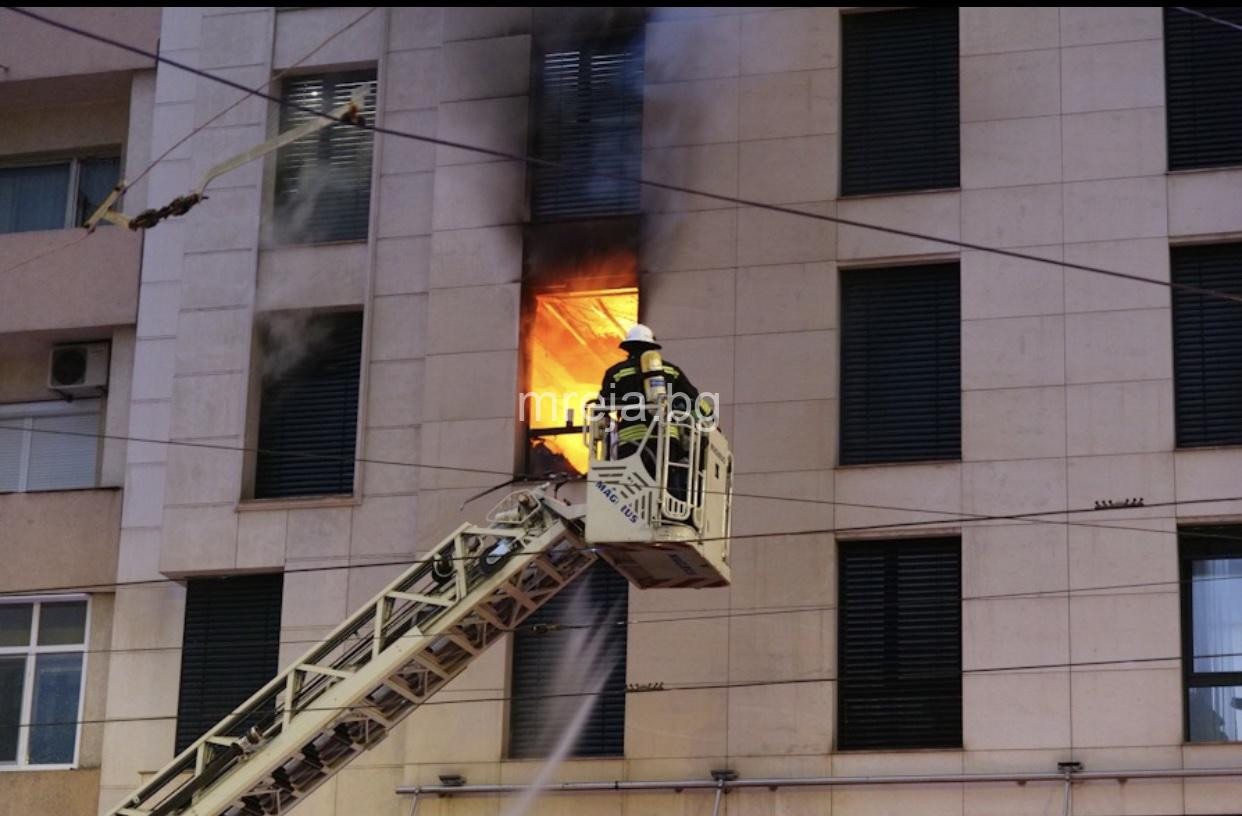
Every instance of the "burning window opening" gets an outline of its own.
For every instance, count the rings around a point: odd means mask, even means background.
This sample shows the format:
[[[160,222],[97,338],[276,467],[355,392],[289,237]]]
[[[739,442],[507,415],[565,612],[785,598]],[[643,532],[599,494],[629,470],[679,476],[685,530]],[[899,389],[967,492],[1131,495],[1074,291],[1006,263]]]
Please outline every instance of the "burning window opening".
[[[556,281],[534,290],[528,298],[524,337],[526,378],[519,409],[528,426],[527,471],[534,474],[569,473],[586,474],[589,454],[581,436],[585,402],[597,396],[602,373],[619,358],[618,345],[629,328],[638,321],[638,297],[636,259],[631,252],[621,251],[568,266],[559,275],[540,275],[540,281]]]

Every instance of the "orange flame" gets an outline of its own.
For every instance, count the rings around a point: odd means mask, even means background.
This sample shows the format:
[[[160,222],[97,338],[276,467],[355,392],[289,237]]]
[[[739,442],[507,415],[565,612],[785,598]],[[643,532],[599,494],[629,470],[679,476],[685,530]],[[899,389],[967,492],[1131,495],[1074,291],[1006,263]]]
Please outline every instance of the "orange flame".
[[[558,276],[557,285],[535,293],[530,301],[526,337],[527,365],[523,411],[531,430],[578,427],[585,421],[584,404],[597,395],[603,371],[623,356],[616,346],[638,318],[638,291],[635,285],[617,286],[618,280],[636,281],[635,258],[626,251],[576,264],[566,275]],[[582,475],[588,470],[588,452],[578,432],[553,435],[538,435],[532,438],[532,460],[544,472],[566,469],[565,463]]]

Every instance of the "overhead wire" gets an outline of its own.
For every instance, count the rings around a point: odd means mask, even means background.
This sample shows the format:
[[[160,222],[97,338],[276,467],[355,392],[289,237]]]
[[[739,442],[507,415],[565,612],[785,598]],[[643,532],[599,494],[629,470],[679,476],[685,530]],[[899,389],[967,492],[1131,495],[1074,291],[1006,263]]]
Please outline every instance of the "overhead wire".
[[[702,196],[741,206],[750,206],[802,217],[813,218],[842,225],[935,242],[949,246],[995,254],[1115,277],[1141,283],[1154,284],[1203,296],[1242,302],[1242,296],[1168,281],[1162,281],[1086,265],[1053,260],[1023,253],[873,224],[787,207],[722,195],[655,181],[588,171],[592,175],[614,180],[640,184],[668,191]],[[283,105],[283,101],[171,60],[41,16],[16,7],[7,7],[11,10],[62,29],[125,49],[238,89]],[[945,524],[998,519],[1033,520],[1023,517],[1030,515],[1041,516],[1092,511],[1097,508],[1085,508],[1081,510],[1045,511],[1034,514],[1010,514],[1002,516],[983,516],[979,515],[949,519],[847,528],[797,531],[763,534],[783,537],[880,529],[916,525]],[[519,155],[441,139],[374,126],[368,123],[367,128],[386,135],[417,140],[547,167],[566,168],[561,164],[528,156]],[[1157,660],[1162,661],[1180,660],[1181,656],[1158,658],[1142,658],[1055,664],[1033,664],[1025,666],[967,670],[962,673],[974,671],[1010,671],[1045,668],[1058,668],[1091,665],[1125,664]],[[681,687],[662,686],[661,691],[712,688],[729,688],[750,685],[765,685],[795,683],[820,682],[834,678],[817,678],[806,680],[694,685]],[[375,464],[382,464],[468,471],[480,470],[377,460],[371,460]],[[513,700],[513,697],[501,697],[488,700],[464,700],[428,701],[425,705]],[[417,561],[361,564],[349,565],[353,568],[417,563]],[[1114,585],[1109,588],[1124,588],[1157,584],[1164,585],[1174,582],[1146,582],[1141,584]],[[915,513],[934,513],[949,512],[908,508],[887,508]],[[1200,500],[1206,502],[1237,501],[1239,496]],[[323,112],[296,105],[291,105],[308,113],[325,117]],[[1148,507],[1186,504],[1194,502],[1183,501],[1144,505]],[[1218,22],[1225,22],[1188,9],[1177,9]],[[811,499],[807,502],[850,506],[846,503]],[[1074,521],[1064,520],[1041,519],[1053,523],[1074,525]],[[159,444],[175,444],[169,440],[134,440]],[[761,496],[754,498],[780,500],[786,500],[792,497]],[[220,447],[207,444],[187,442],[183,443],[198,447]],[[93,721],[102,722],[135,721],[123,718]],[[1077,594],[1078,590],[1056,590],[1048,592]],[[1112,528],[1139,532],[1137,528],[1125,526]],[[118,582],[108,586],[118,586],[131,583],[150,583],[149,582]],[[1151,530],[1163,534],[1175,534],[1167,530]],[[1012,593],[1016,596],[1028,596],[1034,593]],[[750,538],[755,536],[737,535],[730,538]],[[139,719],[171,719],[169,716]],[[297,455],[282,451],[279,455]],[[84,720],[75,722],[85,724],[92,722]],[[33,725],[48,725],[51,723],[33,723]],[[226,446],[233,450],[247,450]],[[160,583],[172,579],[159,579]]]
[[[806,685],[837,682],[839,678],[834,675],[818,675],[810,677],[763,680],[725,681],[690,683],[667,683],[656,680],[629,683],[624,691],[575,691],[514,695],[509,694],[451,699],[429,699],[419,704],[415,710],[431,706],[471,705],[588,697],[623,693],[627,696],[666,693],[713,691],[746,688]],[[1104,659],[1076,662],[1065,661],[1007,666],[970,668],[957,671],[914,671],[902,673],[903,678],[912,680],[989,674],[1063,670],[1073,672],[1077,669],[1102,669],[1109,666],[1140,665],[1183,661],[1183,655]],[[41,722],[24,722],[11,727],[39,727],[169,721],[176,720],[177,714],[127,717],[112,717]],[[351,711],[355,706],[310,706],[297,710],[303,712]],[[1230,652],[1206,657],[1242,657],[1242,652]],[[225,716],[242,713],[236,710]]]
[[[379,8],[371,7],[342,27],[334,31],[311,50],[285,68],[275,74],[256,88],[252,89],[193,129],[180,139],[175,142],[150,163],[131,180],[127,180],[122,193],[134,186],[156,166],[198,133],[234,109],[256,93],[260,93],[317,54],[334,40],[356,26]]]
[[[282,105],[287,105],[284,101],[276,97],[264,94],[260,90],[248,88],[237,83],[213,75],[158,54],[154,54],[128,45],[42,16],[16,7],[6,7],[12,11],[68,31],[146,56],[152,59],[230,86],[242,91],[247,95],[257,96]],[[240,446],[233,446],[185,440],[163,440],[105,434],[95,434],[47,429],[27,429],[31,431],[74,435],[93,436],[103,439],[115,439],[150,444],[176,445],[206,449],[223,450],[296,458],[329,459],[342,459],[342,457],[293,451],[282,451]],[[382,133],[461,148],[547,166],[562,167],[562,165],[533,157],[507,153],[490,149],[377,127],[369,123],[365,126]],[[949,513],[945,511],[892,507],[888,508],[878,505],[856,505],[828,500],[804,499],[799,497],[758,494],[748,494],[734,492],[735,498],[752,498],[765,500],[845,506],[871,507],[875,509],[888,509],[900,512],[923,513]],[[363,457],[351,459],[356,463],[423,468],[431,470],[449,470],[459,472],[486,473],[499,476],[509,476],[508,472],[477,468],[404,462]],[[794,211],[790,214],[827,219],[854,226],[933,240],[943,240],[925,234],[903,231],[877,225],[854,222],[804,211]],[[1026,519],[1020,514],[1006,516],[1015,520],[1024,520],[1039,523],[1061,523],[1056,520],[1040,518],[1055,513],[1051,511],[1047,513],[1026,514]],[[942,241],[964,247],[1014,256],[1021,254],[946,239]],[[359,22],[368,15],[368,11],[334,34],[304,58],[308,58],[326,45],[328,41]],[[1188,287],[1198,294],[1213,296],[1223,296],[1233,300],[1242,300],[1242,297],[1210,290],[1199,290],[1195,287]],[[739,204],[784,210],[789,209],[752,201],[722,197]],[[1088,271],[1133,278],[1123,273],[1071,264],[1070,266]],[[640,179],[618,177],[618,179],[672,189],[669,185],[658,182],[647,182]],[[328,116],[320,110],[296,105],[290,106],[318,116]],[[911,526],[926,527],[933,523],[927,521],[909,522],[905,525],[893,524],[885,527]],[[806,530],[771,533],[777,536],[806,534]],[[712,194],[687,188],[676,188],[681,192],[708,195]],[[1030,261],[1053,262],[1048,259],[1030,256]],[[1168,282],[1137,278],[1146,282],[1164,285]],[[944,519],[945,524],[953,523],[951,519]],[[1067,265],[1063,262],[1056,261],[1057,265]],[[239,104],[243,97],[233,104]],[[10,426],[0,426],[15,430]],[[962,521],[971,520],[963,517]]]
[[[608,479],[593,479],[583,476],[562,479],[555,476],[540,475],[484,468],[337,455],[186,440],[161,439],[128,435],[46,428],[31,428],[0,424],[0,431],[61,435],[131,443],[194,448],[234,453],[255,454],[337,463],[367,464],[509,477],[509,481],[495,489],[517,481],[530,483],[545,482],[553,483],[616,484]],[[1168,506],[1236,501],[1242,497],[1229,497],[1183,500],[1125,505],[1054,509],[1005,514],[963,514],[959,511],[849,502],[786,495],[705,489],[701,492],[710,495],[725,495],[756,500],[949,516],[942,520],[923,520],[889,523],[878,527],[924,526],[974,520],[1015,520],[1036,523],[1063,523],[1059,520],[1042,518],[1048,516],[1131,510]],[[763,535],[775,536],[804,534],[808,531],[774,531],[769,533],[723,536],[716,540]],[[1128,525],[1117,529],[1143,530]],[[847,528],[865,531],[873,527]],[[1169,531],[1147,530],[1160,533]]]
[[[1242,25],[1216,17],[1188,7],[1170,7],[1174,10],[1185,14],[1194,16],[1238,31],[1242,31]]]
[[[840,603],[786,605],[679,611],[676,616],[654,617],[631,617],[591,622],[525,623],[503,629],[506,634],[542,636],[561,631],[619,629],[765,617],[794,616],[839,611]],[[1050,590],[1038,590],[958,597],[951,600],[956,603],[1037,598],[1069,600],[1079,600],[1083,598],[1114,597],[1124,594],[1118,590],[1169,588],[1192,583],[1196,585],[1229,580],[1242,582],[1242,576],[1225,575]],[[182,645],[106,647],[73,650],[73,654],[134,654],[183,651]],[[898,609],[907,610],[945,606],[950,600],[933,599],[921,602],[893,601],[867,605],[869,609]],[[324,643],[323,639],[294,638],[279,639],[280,646],[300,645],[311,646]],[[441,634],[404,634],[392,641],[421,640],[436,640]],[[228,652],[234,645],[212,646],[208,644],[200,648],[200,652]],[[1232,653],[1195,655],[1199,659],[1238,656]],[[344,639],[344,645],[360,642],[366,638],[359,636]]]
[[[926,521],[898,522],[760,533],[736,534],[698,539],[705,542],[747,540],[829,535],[855,537],[860,533],[871,533],[915,526],[961,524],[1017,520],[1028,521],[1033,513],[1040,515],[1063,515],[1096,511],[1084,508],[1075,510],[1037,511],[1025,513],[960,516],[949,519]],[[175,584],[183,582],[173,577],[110,582],[69,584],[0,592],[0,597],[18,597],[55,593],[113,590],[125,587]],[[406,567],[435,562],[434,558],[402,559],[289,568],[282,571],[284,575],[292,574],[402,566]],[[1144,507],[1154,508],[1242,501],[1242,496],[1232,496],[1153,503]],[[1144,532],[1161,535],[1178,535],[1178,531],[1137,528],[1129,525],[1108,528],[1124,532]],[[1242,542],[1242,536],[1195,531],[1189,534],[1197,538],[1220,539]],[[1151,585],[1145,583],[1112,585],[1103,589],[1113,589]],[[1080,524],[1068,519],[1058,520],[1048,519],[1050,523],[1072,526]],[[510,557],[539,557],[539,552],[519,552]],[[472,561],[474,557],[449,556],[446,560]],[[582,549],[595,553],[598,548],[588,546]],[[941,530],[932,526],[931,532],[942,535]],[[1021,592],[1016,596],[1029,596],[1031,592]]]
[[[668,185],[660,182],[595,173],[604,177],[721,199],[741,205],[787,211],[791,214],[822,219],[857,227],[941,242],[967,248],[1025,258],[1029,260],[1077,268],[1092,272],[1170,286],[1206,296],[1223,297],[1230,300],[1242,300],[1242,296],[1134,276],[1109,270],[1067,263],[1005,250],[870,224],[753,201]],[[316,109],[288,103],[281,99],[241,85],[171,59],[43,16],[18,7],[5,7],[10,10],[55,27],[135,53],[243,91],[247,95],[260,97],[286,107],[292,107],[317,116],[332,117]],[[351,123],[380,133],[434,143],[560,169],[578,169],[530,156],[526,156],[384,128],[368,123]],[[209,449],[254,452],[287,457],[332,458],[327,455],[288,451],[277,451],[183,440],[161,440],[103,434],[95,434],[98,438],[117,439],[154,444],[179,445]],[[511,475],[505,472],[484,469],[361,458],[356,458],[352,461],[380,465],[417,467],[435,470],[451,470],[461,472],[490,473],[496,475]],[[734,493],[735,497],[842,505],[847,503],[782,496]],[[920,510],[909,508],[890,508],[898,511],[936,513],[945,511]],[[47,429],[29,429],[38,432],[74,434],[80,432],[58,431]],[[345,27],[344,31],[361,21],[368,11]],[[926,526],[931,522],[910,522],[911,525]],[[803,534],[800,530],[772,535]],[[327,44],[325,40],[312,54]],[[1038,516],[1049,515],[1053,513],[1032,514]]]
[[[0,275],[13,271],[41,259],[80,243],[89,237],[90,233],[84,230],[80,233],[69,240],[58,244],[29,256],[9,266],[0,269]]]
[[[131,179],[125,180],[120,193],[122,195],[134,186],[170,155],[194,136],[249,98],[251,94],[244,94],[235,101],[219,111],[201,124],[196,126],[147,165]],[[310,51],[260,85],[254,91],[262,91],[315,55],[339,36],[354,27],[379,7],[372,7],[343,27],[335,31]],[[70,240],[0,269],[0,276],[75,245],[89,238],[93,231],[84,229],[80,234]]]
[[[740,205],[771,209],[795,215],[831,221],[845,225],[934,241],[960,247],[1166,286],[1206,296],[1242,302],[1242,295],[1152,279],[1100,268],[1077,264],[908,231],[754,201],[669,185],[665,183],[586,170],[588,175],[651,186],[691,194],[712,197]],[[265,99],[283,107],[290,107],[315,116],[332,119],[331,115],[317,109],[292,103],[161,55],[58,21],[19,7],[4,7],[9,10],[54,27],[137,54],[239,90],[245,94]],[[511,153],[382,127],[371,123],[350,122],[341,124],[373,130],[379,133],[431,143],[557,169],[582,170],[576,167],[531,156]],[[161,440],[98,434],[99,438],[128,440],[153,444],[178,445],[208,449],[254,452],[297,458],[334,459],[329,455],[222,445],[184,440]],[[381,465],[421,467],[432,470],[452,470],[460,472],[487,473],[499,476],[513,476],[507,471],[372,459],[356,459],[353,461]],[[756,496],[752,497],[795,502],[808,501],[794,497]],[[332,36],[337,35],[361,21],[368,11]],[[30,429],[36,432],[75,433],[48,429]],[[326,41],[311,52],[316,52],[326,45]]]
[[[8,10],[62,30],[133,53],[267,100],[283,108],[289,108],[347,126],[365,129],[384,135],[412,140],[518,162],[541,168],[571,171],[603,180],[640,185],[669,192],[696,196],[744,207],[749,207],[902,237],[910,238],[1042,264],[1052,265],[1242,304],[1242,295],[1169,280],[1163,280],[1001,248],[816,212],[791,206],[768,203],[639,177],[604,172],[523,154],[395,129],[369,122],[343,122],[324,111],[251,89],[241,84],[156,53],[59,21],[20,7],[3,7]]]

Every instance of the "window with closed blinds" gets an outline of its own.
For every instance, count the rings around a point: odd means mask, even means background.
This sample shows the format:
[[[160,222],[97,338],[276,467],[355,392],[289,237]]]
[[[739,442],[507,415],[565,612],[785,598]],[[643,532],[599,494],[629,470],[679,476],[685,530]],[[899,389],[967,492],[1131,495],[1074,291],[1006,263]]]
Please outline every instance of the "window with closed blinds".
[[[1197,11],[1225,22],[1215,22],[1175,8],[1164,8],[1165,36],[1166,100],[1169,170],[1188,169],[1242,164],[1242,53],[1238,40],[1242,34],[1226,24],[1242,25],[1242,7],[1193,7]]]
[[[847,542],[839,543],[838,666],[838,749],[872,749],[951,748],[962,746],[960,539],[954,538]]]
[[[550,167],[533,166],[532,213],[537,221],[632,214],[640,209],[640,188],[636,183],[597,176],[593,172],[636,179],[641,173],[642,129],[643,52],[641,35],[637,34],[562,48],[537,49],[533,150],[537,158],[566,166]]]
[[[1172,294],[1173,310],[1173,347],[1177,446],[1184,447],[1242,444],[1242,304],[1175,289]],[[1242,243],[1177,247],[1171,250],[1172,282],[1242,295]]]
[[[509,754],[512,758],[536,758],[549,756],[584,703],[591,707],[569,756],[622,756],[624,752],[625,689],[627,627],[608,624],[627,619],[629,583],[601,559],[541,609],[532,615],[513,637]],[[539,630],[543,627],[573,624],[576,628]],[[592,699],[586,693],[602,680],[598,693]]]
[[[91,488],[96,486],[101,404],[99,400],[85,399],[72,402],[44,402],[6,405],[0,406],[0,492],[48,491]]]
[[[184,631],[175,751],[180,752],[195,741],[273,678],[278,670],[283,578],[282,574],[264,574],[188,580],[187,587]],[[258,722],[244,722],[232,732],[240,735]]]
[[[960,293],[957,263],[844,271],[841,276],[841,323],[840,464],[860,464],[928,460],[960,459]]]
[[[363,320],[361,311],[307,316],[281,315],[264,327],[260,339],[265,367],[260,407],[257,462],[254,494],[256,498],[291,497],[353,493]]]
[[[872,194],[959,186],[959,91],[958,8],[947,7],[844,14],[842,18],[843,58],[841,146],[841,186],[843,195]]]
[[[275,224],[277,236],[282,244],[363,240],[367,238],[371,198],[372,130],[337,123],[296,141],[278,152],[275,186]],[[328,112],[346,103],[357,88],[368,87],[362,113],[368,123],[375,123],[375,70],[338,74],[297,77],[284,82],[281,98],[285,103]],[[314,118],[312,114],[287,105],[281,112],[281,131],[287,130]]]

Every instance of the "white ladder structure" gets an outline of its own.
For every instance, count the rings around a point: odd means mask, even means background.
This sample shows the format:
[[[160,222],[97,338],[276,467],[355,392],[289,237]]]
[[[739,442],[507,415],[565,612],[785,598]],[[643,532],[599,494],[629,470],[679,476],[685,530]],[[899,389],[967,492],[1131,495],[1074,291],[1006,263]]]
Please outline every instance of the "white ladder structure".
[[[107,816],[273,816],[288,812],[355,757],[384,739],[392,728],[468,666],[488,646],[520,624],[601,556],[639,588],[727,586],[732,457],[723,435],[660,406],[637,453],[618,459],[605,443],[613,419],[595,408],[585,435],[591,452],[587,502],[573,506],[556,497],[548,484],[512,493],[489,513],[486,526],[462,525],[331,633],[113,809]],[[673,461],[669,427],[677,427],[685,445],[684,464]],[[670,469],[689,470],[679,499],[669,494]],[[649,446],[655,453],[654,474],[642,457]]]
[[[109,812],[109,816],[267,816],[286,813],[359,754],[383,740],[392,728],[464,669],[494,641],[518,625],[591,564],[597,556],[583,545],[584,508],[555,499],[547,485],[514,493],[489,514],[488,526],[463,525],[329,635]]]

